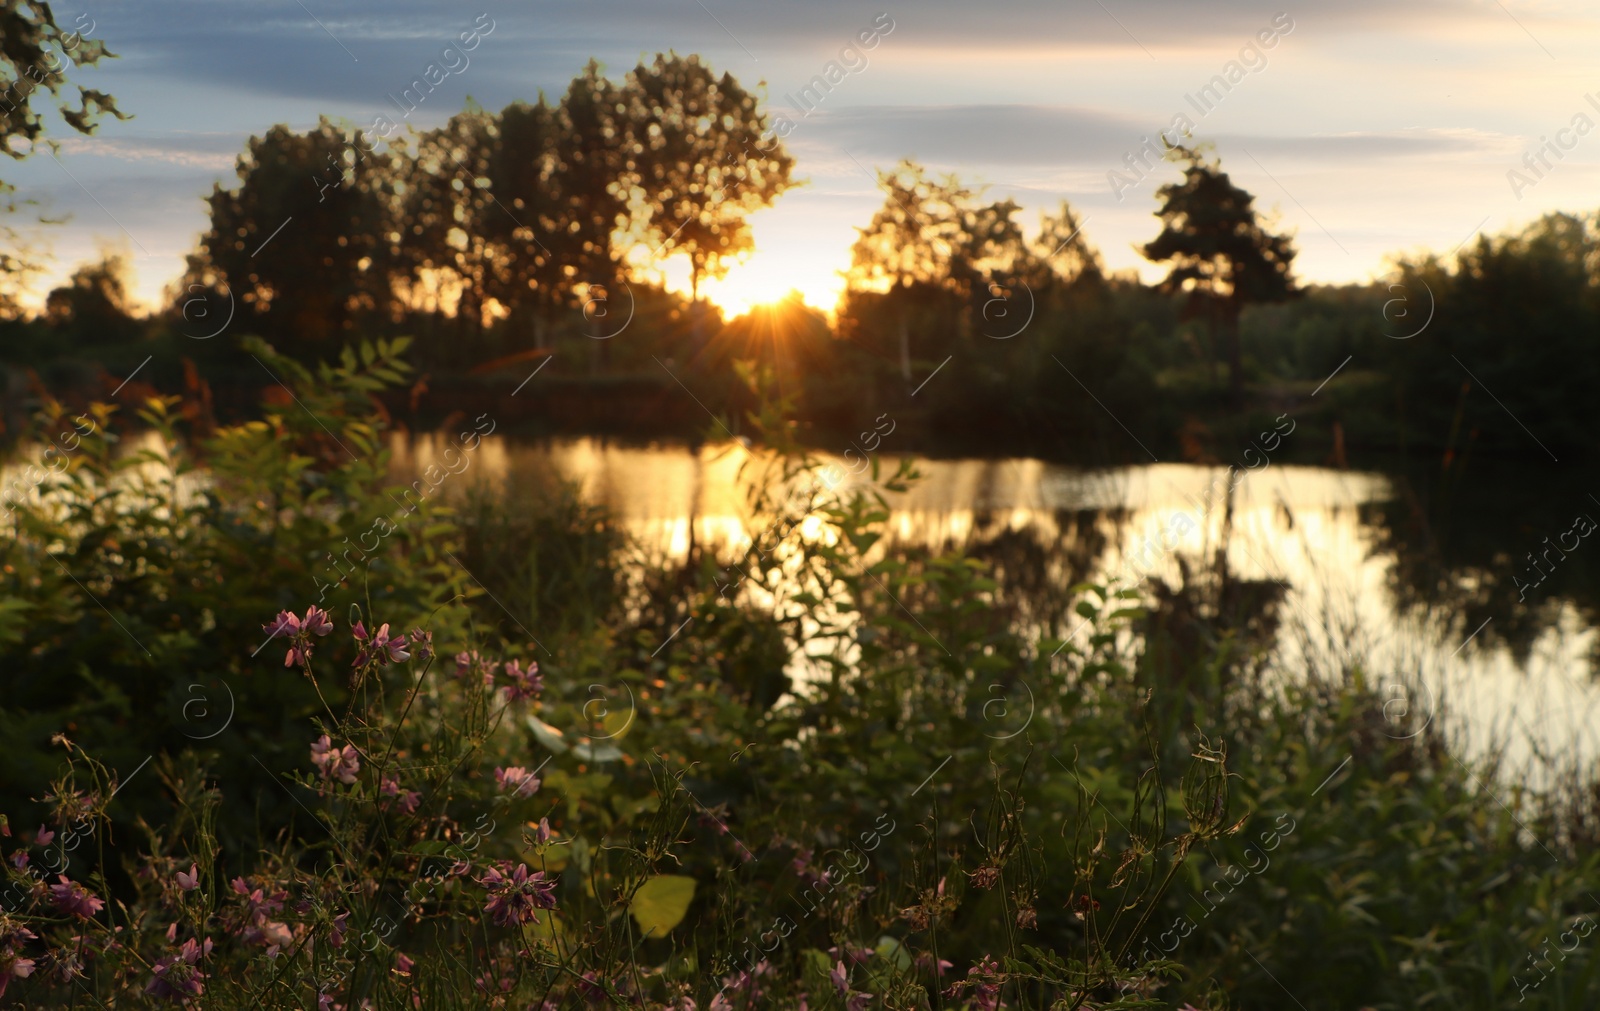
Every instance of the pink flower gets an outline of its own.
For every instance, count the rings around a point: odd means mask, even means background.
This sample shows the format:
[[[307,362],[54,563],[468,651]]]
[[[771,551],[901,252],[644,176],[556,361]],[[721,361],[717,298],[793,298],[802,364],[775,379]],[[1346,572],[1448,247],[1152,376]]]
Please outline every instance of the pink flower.
[[[327,635],[334,628],[327,612],[320,609],[315,605],[311,605],[308,609],[302,622],[302,627],[306,632],[320,636]]]
[[[432,641],[432,632],[415,627],[410,634],[410,641],[415,651],[416,658],[421,662],[426,662],[434,656]]]
[[[301,631],[301,623],[299,618],[290,611],[285,610],[279,612],[275,619],[263,626],[263,630],[267,632],[270,638],[298,635]]]
[[[519,864],[514,872],[510,871],[509,861],[502,861],[498,868],[490,869],[480,881],[488,890],[489,899],[484,908],[500,926],[507,926],[539,921],[534,910],[539,908],[550,909],[556,906],[554,894],[555,881],[547,879],[544,871],[529,873],[525,864]]]
[[[311,759],[324,779],[335,778],[347,785],[353,784],[360,770],[359,755],[353,744],[342,747],[333,747],[329,738],[325,733],[311,745]]]
[[[36,833],[35,844],[41,846],[49,846],[55,837],[55,831],[46,829],[42,824]]]
[[[511,683],[503,689],[508,701],[513,702],[523,699],[530,699],[538,696],[542,691],[543,678],[538,672],[538,662],[531,661],[526,671],[517,661],[513,660],[503,664],[504,674]]]
[[[420,804],[421,793],[410,790],[402,790],[396,778],[386,777],[380,788],[380,793],[385,796],[399,798],[398,805],[401,811],[407,814],[413,813]]]
[[[193,864],[187,874],[181,871],[177,872],[176,877],[177,882],[182,891],[187,892],[195,890],[198,886],[199,879],[197,865]]]
[[[830,978],[838,992],[842,995],[846,994],[849,988],[848,981],[848,971],[843,960],[837,962],[834,968],[829,974]]]
[[[198,961],[209,954],[214,946],[208,937],[202,945],[191,938],[187,939],[175,955],[157,961],[153,967],[153,977],[145,989],[145,993],[179,1002],[201,995],[204,991],[203,980],[207,977],[197,966]]]
[[[536,830],[536,839],[539,844],[543,844],[548,843],[553,834],[547,817],[541,817]]]
[[[389,632],[390,626],[386,622],[369,636],[362,623],[357,622],[352,633],[355,638],[366,643],[359,652],[352,666],[360,667],[374,660],[381,664],[406,661],[411,657],[406,648],[407,642],[404,634],[391,638]]]
[[[409,976],[411,970],[414,965],[414,961],[400,952],[396,952],[395,962],[393,970],[397,975],[404,976]]]
[[[347,928],[350,912],[344,912],[335,917],[330,928],[330,943],[336,948],[342,946]]]
[[[58,875],[59,883],[49,887],[56,905],[61,911],[87,919],[91,918],[104,907],[104,902],[79,884],[69,880],[65,874]]]
[[[529,797],[540,788],[541,782],[537,776],[521,767],[514,766],[507,768],[496,768],[495,775],[496,780],[501,789],[510,791],[513,797]]]
[[[0,949],[0,997],[3,995],[11,979],[16,978],[25,978],[31,975],[35,969],[35,963],[33,959],[18,957],[10,948]]]

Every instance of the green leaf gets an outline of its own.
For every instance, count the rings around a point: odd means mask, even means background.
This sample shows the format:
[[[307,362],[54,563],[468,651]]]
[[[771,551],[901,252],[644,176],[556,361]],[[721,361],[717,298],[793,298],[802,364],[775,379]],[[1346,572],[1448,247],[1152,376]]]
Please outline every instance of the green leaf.
[[[697,884],[694,878],[680,875],[656,875],[646,881],[633,896],[629,909],[646,938],[663,937],[682,921],[694,896]]]

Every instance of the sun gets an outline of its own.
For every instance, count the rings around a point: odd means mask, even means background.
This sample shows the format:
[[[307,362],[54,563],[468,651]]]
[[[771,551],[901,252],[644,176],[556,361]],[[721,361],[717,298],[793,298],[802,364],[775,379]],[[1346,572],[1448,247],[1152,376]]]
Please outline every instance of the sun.
[[[780,208],[767,208],[750,216],[754,249],[729,265],[724,277],[702,279],[699,293],[722,310],[724,318],[731,320],[759,306],[775,304],[797,292],[806,304],[831,317],[844,289],[843,269],[849,264],[848,235],[841,241],[826,232],[812,232],[804,213],[782,213]],[[690,291],[687,259],[682,256],[667,256],[657,263],[668,288],[686,294]]]

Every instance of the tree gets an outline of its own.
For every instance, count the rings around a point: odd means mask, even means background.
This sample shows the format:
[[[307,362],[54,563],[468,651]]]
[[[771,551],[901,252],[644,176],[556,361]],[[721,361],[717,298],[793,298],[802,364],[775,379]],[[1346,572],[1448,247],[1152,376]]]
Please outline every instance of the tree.
[[[1296,252],[1289,237],[1270,233],[1259,223],[1250,193],[1234,185],[1216,161],[1206,161],[1200,151],[1179,145],[1171,149],[1169,157],[1186,162],[1183,181],[1162,186],[1156,193],[1163,206],[1156,213],[1165,226],[1157,238],[1143,247],[1142,254],[1153,262],[1172,264],[1161,290],[1186,293],[1184,316],[1207,319],[1215,348],[1220,340],[1228,357],[1231,394],[1236,403],[1242,398],[1243,386],[1238,320],[1246,304],[1283,301],[1297,293],[1291,267]]]
[[[107,254],[100,262],[81,265],[65,285],[53,289],[46,297],[44,319],[66,343],[77,345],[90,344],[114,345],[136,338],[141,328],[134,314],[127,289],[128,261],[122,254]]]
[[[242,314],[266,335],[303,351],[325,353],[368,316],[388,311],[393,298],[387,266],[393,248],[401,243],[395,222],[392,157],[368,146],[360,130],[350,137],[324,117],[315,128],[301,135],[281,124],[252,139],[237,163],[238,189],[225,190],[218,183],[208,200],[211,223],[191,261],[188,280],[208,285],[225,281]]]
[[[47,128],[40,108],[61,95],[66,79],[62,65],[89,66],[104,58],[115,58],[102,41],[85,37],[95,24],[83,25],[87,15],[80,15],[70,33],[59,27],[49,4],[35,0],[0,0],[0,151],[16,161],[35,153]],[[77,108],[64,101],[56,110],[68,127],[81,134],[93,134],[103,113],[126,120],[109,93],[79,86]],[[16,231],[8,225],[0,225],[0,279],[9,289],[18,278],[35,268]],[[15,187],[0,180],[0,212],[14,214],[19,205],[8,198]],[[13,291],[0,290],[0,315],[10,316],[17,310]]]
[[[623,270],[616,235],[625,226],[631,186],[628,178],[637,159],[633,147],[628,142],[624,116],[627,106],[618,87],[602,75],[600,65],[592,59],[570,84],[556,112],[557,156],[553,169],[556,206],[552,214],[557,225],[544,240],[554,257],[552,305],[573,295],[576,286],[582,285],[586,296],[598,289],[612,295]],[[590,365],[595,371],[609,361],[613,349],[611,340],[590,341]],[[598,332],[606,323],[598,317],[588,320]]]
[[[758,111],[756,99],[727,72],[719,79],[695,56],[682,57],[658,54],[652,65],[637,65],[624,86],[627,109],[627,132],[623,139],[644,225],[639,234],[656,250],[668,246],[687,255],[690,263],[692,300],[698,305],[698,288],[702,276],[721,277],[729,259],[753,247],[747,215],[772,203],[789,185],[793,162],[776,135],[763,142],[767,117]]]
[[[453,303],[456,327],[465,338],[481,339],[489,299],[506,296],[503,276],[510,262],[504,250],[513,223],[492,189],[491,167],[499,150],[500,126],[498,118],[472,105],[440,127],[420,134],[413,154],[396,166],[406,179],[398,206],[398,229],[403,238],[395,252],[395,280],[406,290],[415,309],[421,301],[437,309]]]

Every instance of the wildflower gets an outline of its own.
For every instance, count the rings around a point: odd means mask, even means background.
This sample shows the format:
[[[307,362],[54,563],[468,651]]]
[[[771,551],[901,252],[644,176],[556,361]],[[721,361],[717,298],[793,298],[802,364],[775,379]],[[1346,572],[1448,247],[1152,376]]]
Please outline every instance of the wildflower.
[[[849,988],[848,983],[848,971],[843,961],[839,960],[829,975],[835,987],[841,995],[847,994]]]
[[[999,964],[986,954],[980,962],[969,969],[967,978],[954,984],[942,992],[946,998],[957,999],[963,991],[970,988],[973,992],[973,1007],[981,1011],[996,1011],[999,992],[1004,979],[1000,972]]]
[[[938,976],[942,977],[948,969],[953,968],[953,963],[943,959],[935,959],[931,953],[924,952],[918,955],[915,961],[918,968],[924,971],[932,971]]]
[[[196,864],[192,864],[188,873],[180,871],[176,873],[176,881],[182,891],[188,892],[195,890],[198,886],[198,869]]]
[[[201,995],[204,990],[203,981],[207,976],[196,966],[200,959],[208,955],[214,946],[208,937],[202,946],[192,938],[186,940],[177,953],[171,957],[159,960],[153,965],[153,977],[143,992],[178,1002]]]
[[[360,667],[374,660],[380,664],[386,664],[392,662],[402,662],[411,658],[407,648],[407,640],[404,634],[394,637],[389,636],[390,625],[385,623],[369,635],[363,624],[358,621],[352,631],[353,637],[365,643],[351,666]]]
[[[401,789],[396,778],[385,777],[380,788],[380,792],[383,796],[398,797],[398,806],[403,813],[409,814],[414,813],[420,804],[421,794],[416,791]]]
[[[484,907],[484,911],[490,913],[498,925],[505,926],[538,921],[535,908],[555,908],[555,881],[547,879],[544,871],[529,873],[525,864],[519,864],[513,873],[510,869],[509,861],[503,861],[498,868],[490,869],[480,881],[489,892],[489,900]]]
[[[301,624],[305,632],[319,636],[324,636],[333,630],[333,625],[326,611],[320,609],[315,605],[310,605]]]
[[[273,958],[283,949],[293,944],[294,936],[291,930],[285,923],[278,921],[267,921],[258,929],[251,932],[248,939],[264,942],[267,946],[266,954],[269,958]]]
[[[497,767],[495,773],[496,782],[502,790],[510,790],[513,797],[529,797],[540,788],[541,782],[537,776],[521,767],[514,766],[507,768]]]
[[[3,995],[11,979],[16,978],[25,978],[31,975],[36,967],[33,959],[19,957],[9,949],[2,949],[0,953],[0,997]]]
[[[397,975],[404,976],[410,976],[410,971],[414,965],[414,961],[400,952],[396,952],[395,963],[393,970]]]
[[[553,834],[547,817],[541,817],[536,830],[536,839],[539,844],[543,844],[548,843]]]
[[[283,636],[295,636],[301,633],[301,620],[290,611],[283,610],[270,622],[263,626],[263,630],[267,632],[272,639]]]
[[[531,660],[526,671],[517,660],[504,662],[503,671],[510,683],[503,689],[508,702],[534,698],[542,692],[543,680],[538,671],[538,663]]]
[[[330,928],[330,942],[335,949],[342,945],[348,924],[348,920],[351,914],[347,911],[335,917]]]
[[[24,850],[17,850],[10,858],[14,866],[19,870],[25,867],[29,861],[29,856]]]
[[[56,832],[46,829],[42,824],[36,833],[35,844],[41,846],[46,846],[50,845],[54,838]]]
[[[330,738],[325,734],[311,745],[311,759],[324,779],[335,778],[347,785],[353,784],[360,770],[359,756],[354,746],[335,747],[331,745]]]
[[[410,641],[414,649],[416,658],[423,663],[429,660],[434,656],[432,641],[432,631],[425,631],[420,628],[414,628],[410,634]]]
[[[104,902],[79,884],[69,880],[65,874],[58,875],[59,883],[49,887],[57,907],[62,911],[86,919],[91,918],[103,908]]]
[[[314,605],[310,605],[303,619],[286,610],[280,612],[274,620],[263,626],[263,630],[269,633],[269,638],[287,637],[292,641],[285,657],[285,667],[304,666],[309,662],[312,652],[310,635],[322,636],[327,634],[334,628],[326,612]]]

